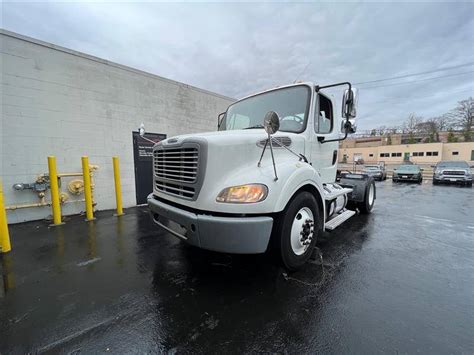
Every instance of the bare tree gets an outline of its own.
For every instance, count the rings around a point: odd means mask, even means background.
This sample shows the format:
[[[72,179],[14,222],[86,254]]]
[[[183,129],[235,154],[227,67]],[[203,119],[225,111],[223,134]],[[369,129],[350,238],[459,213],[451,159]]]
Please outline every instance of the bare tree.
[[[457,107],[451,112],[451,116],[456,126],[462,130],[465,141],[472,141],[474,138],[474,100],[471,96],[469,98],[458,102]]]
[[[434,142],[439,142],[439,135],[440,127],[439,122],[437,118],[428,118],[424,123],[424,132],[427,136],[428,137],[424,140],[429,143]]]
[[[403,129],[404,133],[409,133],[413,134],[417,132],[421,123],[423,122],[423,118],[419,116],[416,116],[415,113],[411,113],[406,120],[403,125]]]
[[[445,114],[444,115],[436,117],[433,119],[436,121],[438,129],[441,133],[441,131],[446,131],[453,127],[453,124],[449,116],[450,115]]]

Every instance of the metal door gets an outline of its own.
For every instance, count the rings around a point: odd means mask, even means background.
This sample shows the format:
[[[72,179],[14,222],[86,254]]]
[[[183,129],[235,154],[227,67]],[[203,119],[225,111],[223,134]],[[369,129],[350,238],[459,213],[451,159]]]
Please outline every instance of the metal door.
[[[137,205],[145,204],[147,196],[153,191],[153,174],[152,169],[153,151],[152,153],[153,144],[139,136],[139,133],[134,131],[132,134],[133,139],[134,159],[136,198]],[[166,138],[166,134],[146,133],[145,137],[155,142],[158,142]]]

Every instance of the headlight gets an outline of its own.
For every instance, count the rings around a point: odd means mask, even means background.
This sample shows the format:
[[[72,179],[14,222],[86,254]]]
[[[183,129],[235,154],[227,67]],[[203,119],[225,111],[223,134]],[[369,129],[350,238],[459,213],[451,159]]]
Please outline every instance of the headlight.
[[[217,202],[234,203],[254,203],[262,201],[266,198],[268,193],[268,187],[262,184],[247,184],[249,185],[244,185],[229,187],[222,190],[218,195],[216,199]]]

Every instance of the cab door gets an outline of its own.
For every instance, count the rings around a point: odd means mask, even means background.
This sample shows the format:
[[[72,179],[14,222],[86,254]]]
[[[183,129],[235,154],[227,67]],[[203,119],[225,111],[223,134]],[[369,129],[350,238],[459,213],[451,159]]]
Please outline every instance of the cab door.
[[[313,131],[311,135],[311,162],[313,166],[320,173],[323,183],[334,182],[336,177],[338,148],[338,142],[334,142],[322,143],[322,141],[331,139],[338,138],[339,133],[335,124],[334,115],[335,117],[334,108],[331,99],[327,96],[319,92],[315,97],[313,124]]]

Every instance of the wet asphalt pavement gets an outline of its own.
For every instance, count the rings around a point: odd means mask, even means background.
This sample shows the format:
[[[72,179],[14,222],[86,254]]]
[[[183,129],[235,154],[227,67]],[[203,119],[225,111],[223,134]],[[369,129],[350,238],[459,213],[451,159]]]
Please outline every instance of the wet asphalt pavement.
[[[349,223],[322,237],[319,242],[322,258],[316,255],[303,271],[287,274],[266,255],[234,256],[203,251],[186,245],[154,227],[145,208],[128,209],[124,217],[117,219],[108,212],[99,213],[97,221],[88,225],[81,216],[71,217],[64,226],[49,229],[46,222],[35,222],[11,226],[13,252],[0,257],[3,288],[0,292],[0,354],[33,352],[88,353],[99,352],[136,353],[169,351],[173,353],[231,353],[261,351],[298,353],[322,352],[327,353],[474,353],[474,189],[451,186],[396,184],[388,181],[378,183],[376,207],[370,216],[354,216]]]

